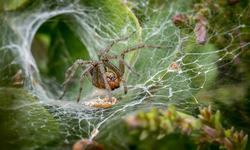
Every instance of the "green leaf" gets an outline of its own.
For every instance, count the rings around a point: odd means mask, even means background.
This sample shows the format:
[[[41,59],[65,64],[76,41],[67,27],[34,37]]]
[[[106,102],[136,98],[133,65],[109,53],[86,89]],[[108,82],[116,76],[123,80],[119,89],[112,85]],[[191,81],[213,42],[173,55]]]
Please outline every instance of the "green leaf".
[[[246,146],[248,141],[248,135],[245,135],[241,143],[240,143],[243,150]]]
[[[140,135],[140,138],[138,139],[142,140],[146,139],[148,137],[149,133],[147,130],[143,130]]]
[[[49,147],[56,147],[60,139],[59,132],[59,128],[57,123],[53,117],[50,114],[39,102],[24,91],[13,88],[0,88],[0,117],[1,121],[0,124],[1,136],[0,138],[2,149],[34,149],[43,148],[45,145]]]
[[[196,45],[195,36],[193,32],[189,34],[186,30],[181,30],[173,25],[172,21],[166,21],[171,19],[175,14],[173,10],[181,10],[181,12],[185,14],[188,8],[190,1],[185,1],[181,0],[168,2],[162,1],[154,1],[150,0],[148,4],[148,8],[145,10],[143,3],[133,1],[137,6],[132,9],[138,17],[142,27],[142,38],[141,43],[153,45],[168,46],[172,46],[172,49],[156,49],[144,48],[140,50],[140,55],[136,61],[135,68],[141,76],[139,80],[131,75],[128,83],[133,85],[144,84],[142,88],[146,88],[150,94],[145,96],[158,95],[148,98],[149,100],[153,99],[155,101],[165,103],[170,100],[177,101],[181,99],[189,99],[193,103],[199,103],[198,100],[191,95],[199,92],[199,89],[210,87],[217,74],[216,65],[214,61],[218,60],[218,56],[215,52],[216,48],[211,44],[207,44],[203,46]],[[170,68],[175,62],[183,72],[171,71]],[[140,93],[138,88],[134,92]],[[185,36],[189,37],[182,40],[180,39],[185,37]],[[167,98],[163,101],[162,96]],[[172,94],[172,92],[177,93],[179,94]]]
[[[159,140],[166,136],[166,134],[162,134],[158,135],[159,136],[155,139]]]
[[[0,11],[2,9],[7,11],[14,10],[20,7],[29,1],[30,0],[0,0],[0,5],[1,3],[0,7]]]
[[[215,128],[219,135],[220,133],[221,136],[225,136],[225,133],[223,129],[221,123],[221,121],[220,116],[221,118],[220,112],[221,111],[217,110],[215,115],[214,116],[214,122]]]

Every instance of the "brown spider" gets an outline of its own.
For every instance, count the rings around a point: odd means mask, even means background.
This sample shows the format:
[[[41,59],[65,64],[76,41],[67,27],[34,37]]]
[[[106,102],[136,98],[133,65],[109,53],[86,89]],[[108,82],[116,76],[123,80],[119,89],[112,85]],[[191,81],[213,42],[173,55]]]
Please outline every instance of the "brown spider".
[[[121,56],[115,55],[107,55],[107,54],[114,43],[121,41],[126,40],[133,35],[136,31],[133,32],[133,33],[126,37],[118,39],[111,41],[107,48],[104,50],[105,49],[100,49],[98,55],[99,61],[92,60],[90,61],[86,61],[79,59],[66,71],[65,76],[65,82],[63,83],[64,89],[62,96],[58,99],[62,99],[65,94],[67,86],[67,84],[73,76],[78,67],[80,66],[84,69],[81,75],[80,86],[79,94],[77,100],[77,102],[79,102],[82,89],[83,79],[85,75],[86,75],[89,81],[96,87],[100,89],[105,89],[107,90],[110,103],[112,104],[112,99],[111,90],[113,90],[117,88],[119,88],[119,84],[122,80],[124,88],[124,93],[126,94],[127,93],[127,89],[126,82],[122,77],[124,73],[124,65],[134,73],[138,76],[140,77],[140,75],[127,64],[124,60],[125,53],[145,47],[148,47],[162,49],[168,49],[173,47],[163,47],[143,44],[139,45],[129,48],[125,49],[121,54]],[[119,69],[113,64],[108,60],[110,59],[118,59],[119,61]],[[71,75],[68,79],[68,76],[71,71]]]

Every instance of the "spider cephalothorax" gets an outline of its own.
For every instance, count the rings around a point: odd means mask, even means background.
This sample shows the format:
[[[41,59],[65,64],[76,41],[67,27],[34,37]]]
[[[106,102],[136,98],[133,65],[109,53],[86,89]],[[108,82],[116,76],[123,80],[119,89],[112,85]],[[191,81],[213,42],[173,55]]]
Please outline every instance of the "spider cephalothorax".
[[[120,87],[121,78],[118,78],[115,73],[111,72],[106,72],[107,80],[111,90],[113,90]]]
[[[127,93],[127,89],[126,82],[122,77],[124,73],[124,65],[130,70],[138,76],[140,77],[140,75],[129,66],[124,60],[125,53],[145,47],[148,47],[162,49],[168,49],[173,47],[165,47],[149,45],[142,44],[129,48],[125,49],[121,54],[121,56],[117,55],[107,55],[107,54],[114,43],[124,40],[125,40],[132,36],[135,32],[135,30],[133,33],[128,36],[124,38],[117,39],[110,42],[110,43],[106,49],[100,49],[98,54],[99,60],[100,61],[91,60],[93,61],[84,61],[80,59],[78,60],[66,71],[65,76],[65,82],[63,83],[64,87],[64,91],[60,99],[65,95],[67,84],[71,78],[72,78],[75,73],[76,69],[80,66],[84,69],[83,70],[81,77],[80,84],[80,88],[78,97],[77,102],[79,102],[82,89],[83,79],[85,75],[86,75],[89,81],[96,87],[100,89],[106,89],[108,93],[110,103],[112,103],[112,99],[111,90],[113,90],[117,88],[119,88],[119,84],[122,80],[124,88],[124,93],[126,94]],[[111,59],[118,59],[119,61],[119,69],[113,64],[109,61]],[[71,71],[71,75],[68,79],[68,76]]]

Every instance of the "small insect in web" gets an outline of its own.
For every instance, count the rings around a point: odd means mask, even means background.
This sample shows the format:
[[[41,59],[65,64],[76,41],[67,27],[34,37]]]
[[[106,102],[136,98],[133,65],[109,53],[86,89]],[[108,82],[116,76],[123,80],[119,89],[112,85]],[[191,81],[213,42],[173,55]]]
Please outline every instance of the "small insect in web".
[[[99,60],[98,61],[94,60],[86,61],[79,59],[69,68],[68,69],[65,74],[65,82],[63,83],[64,89],[62,96],[58,99],[62,99],[66,92],[67,86],[67,84],[71,79],[74,75],[78,67],[81,66],[83,70],[83,71],[80,78],[80,87],[77,102],[79,102],[81,94],[83,81],[85,74],[92,85],[100,89],[106,89],[108,93],[108,97],[111,104],[112,104],[112,96],[111,91],[117,88],[119,88],[121,80],[123,82],[124,92],[126,95],[127,93],[127,87],[126,82],[122,77],[124,73],[124,66],[125,66],[134,73],[138,76],[140,77],[140,75],[134,70],[124,61],[124,57],[126,53],[142,48],[147,47],[161,49],[168,49],[173,47],[168,46],[164,47],[160,46],[149,45],[143,44],[137,45],[133,47],[128,48],[122,51],[121,56],[117,55],[108,55],[109,50],[110,50],[114,43],[116,43],[120,41],[126,40],[132,36],[136,31],[135,31],[126,37],[114,40],[113,39],[104,51],[104,49],[100,49],[98,55]],[[111,59],[118,59],[119,61],[119,68],[118,68],[113,64],[109,61]],[[69,75],[71,71],[71,75],[69,77]]]

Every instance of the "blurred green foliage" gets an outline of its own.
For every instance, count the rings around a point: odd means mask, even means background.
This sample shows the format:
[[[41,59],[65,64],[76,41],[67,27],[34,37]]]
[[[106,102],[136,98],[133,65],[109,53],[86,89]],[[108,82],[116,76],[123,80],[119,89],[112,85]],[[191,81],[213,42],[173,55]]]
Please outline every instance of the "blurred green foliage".
[[[167,111],[161,110],[157,110],[156,108],[152,108],[150,112],[146,113],[142,111],[128,116],[125,119],[131,134],[139,134],[142,141],[146,139],[151,140],[161,140],[168,135],[180,132],[189,136],[193,142],[198,145],[196,149],[203,149],[209,147],[210,144],[215,144],[219,145],[221,149],[225,148],[229,150],[245,150],[246,145],[248,140],[248,135],[244,135],[243,130],[239,133],[235,132],[233,126],[230,130],[226,130],[222,127],[221,120],[220,111],[217,111],[213,116],[211,105],[207,108],[200,108],[200,114],[198,119],[194,118],[194,117],[177,111],[173,105],[169,105]],[[155,142],[150,142],[146,141],[139,149],[160,149],[164,148],[164,145],[159,145],[158,148],[155,147]],[[165,147],[172,149],[176,148],[178,147],[169,145]],[[192,149],[189,147],[182,142],[181,146],[185,145],[185,149]],[[192,142],[190,142],[189,145],[190,147]],[[184,148],[177,148],[182,149]]]
[[[46,109],[34,98],[24,91],[16,88],[0,88],[0,132],[1,132],[0,141],[1,149],[28,149],[28,148],[32,149],[42,147],[46,148],[50,148],[58,146],[60,140],[60,132],[59,127],[56,121]]]
[[[0,10],[11,11],[17,9],[29,1],[30,0],[12,0],[8,1],[4,0],[0,0],[0,5],[1,3],[0,8]]]

